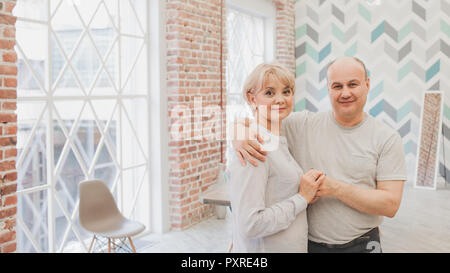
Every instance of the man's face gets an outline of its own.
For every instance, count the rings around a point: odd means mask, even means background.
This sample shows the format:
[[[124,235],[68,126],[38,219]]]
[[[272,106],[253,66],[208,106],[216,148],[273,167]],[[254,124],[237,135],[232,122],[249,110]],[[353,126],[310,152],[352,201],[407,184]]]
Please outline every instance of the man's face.
[[[342,60],[338,60],[329,67],[328,74],[328,91],[331,103],[337,118],[342,119],[350,119],[359,117],[362,113],[367,99],[367,95],[370,87],[370,80],[366,78],[364,69],[362,65],[353,59],[344,59]]]

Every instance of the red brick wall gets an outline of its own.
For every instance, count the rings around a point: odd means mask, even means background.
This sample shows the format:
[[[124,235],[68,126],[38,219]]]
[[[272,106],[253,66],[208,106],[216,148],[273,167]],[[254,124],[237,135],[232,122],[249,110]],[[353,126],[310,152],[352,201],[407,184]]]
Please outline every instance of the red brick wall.
[[[191,139],[181,138],[174,138],[172,133],[169,142],[169,209],[171,228],[175,230],[185,229],[202,220],[214,215],[214,208],[209,205],[203,205],[200,201],[200,193],[216,182],[218,174],[218,165],[221,160],[225,161],[225,142],[221,149],[220,143],[213,133],[199,134],[204,127],[209,128],[211,120],[208,114],[199,110],[201,104],[203,111],[209,105],[226,105],[226,81],[225,73],[227,48],[226,43],[226,13],[225,0],[171,0],[167,0],[167,74],[169,121],[169,133],[183,123],[182,132]],[[276,60],[290,68],[295,73],[295,55],[294,0],[279,0],[274,2],[277,8],[276,29]],[[220,2],[223,2],[222,17],[222,85],[223,91],[221,99],[220,40]],[[225,111],[222,111],[222,126],[226,126]],[[225,127],[222,131],[223,137],[225,133]]]
[[[12,14],[12,10],[17,2],[13,1],[0,1],[0,101],[0,202],[0,253],[12,252],[16,252],[16,233],[15,229],[16,223],[17,201],[16,191],[17,187],[17,172],[15,167],[17,154],[16,146],[17,136],[16,96],[17,78],[17,55],[14,50],[15,40],[15,23],[16,19]]]
[[[284,65],[293,73],[295,73],[295,0],[273,0],[276,7],[276,53],[275,57],[278,62]]]
[[[223,53],[222,72],[220,66],[221,37],[220,30],[221,0],[167,0],[167,75],[169,118],[169,131],[173,129],[179,122],[183,121],[183,128],[189,139],[178,139],[171,136],[169,143],[169,209],[171,229],[183,229],[215,214],[214,209],[211,205],[204,205],[199,201],[200,194],[216,181],[218,173],[218,165],[225,153],[225,145],[221,148],[219,138],[209,128],[213,122],[212,115],[208,114],[208,107],[215,106],[216,111],[220,105],[226,105],[225,97],[226,89],[225,79],[226,31],[226,20],[225,1],[223,1],[223,24],[222,43]],[[225,133],[225,111],[222,111],[223,133]],[[175,109],[184,109],[184,120],[179,116],[181,112]],[[221,71],[223,93],[221,98]],[[216,126],[217,131],[220,135],[220,126]]]

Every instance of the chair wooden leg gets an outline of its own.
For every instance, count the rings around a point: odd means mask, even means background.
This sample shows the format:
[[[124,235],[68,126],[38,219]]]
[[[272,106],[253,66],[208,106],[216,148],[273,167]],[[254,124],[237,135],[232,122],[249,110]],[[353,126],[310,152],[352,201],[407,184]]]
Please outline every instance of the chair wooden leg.
[[[130,243],[130,245],[132,249],[133,253],[136,253],[136,250],[131,238],[132,237],[128,237],[128,239]]]
[[[228,249],[228,253],[231,253],[231,251],[233,247],[233,242],[231,242],[229,248]]]
[[[88,253],[90,253],[92,249],[92,247],[95,241],[96,237],[95,235],[94,235],[91,242],[90,246],[88,250]]]
[[[113,254],[114,253],[116,253],[116,249],[115,240],[113,237],[112,242],[113,247],[112,245]]]
[[[111,253],[111,238],[108,238],[108,253]]]

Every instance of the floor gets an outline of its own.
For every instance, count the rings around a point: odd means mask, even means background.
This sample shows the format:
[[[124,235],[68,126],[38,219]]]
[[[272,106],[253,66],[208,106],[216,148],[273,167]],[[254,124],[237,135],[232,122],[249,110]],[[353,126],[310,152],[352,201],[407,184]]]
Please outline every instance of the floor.
[[[406,252],[443,252],[450,253],[450,185],[445,186],[443,182],[439,182],[437,191],[431,190],[415,189],[411,183],[406,183],[400,208],[395,218],[386,218],[381,226],[382,234],[381,242],[383,252],[387,253]],[[163,234],[152,234],[136,239],[135,244],[138,252],[148,253],[161,252],[205,252],[212,253],[226,252],[230,243],[231,233],[231,225],[228,213],[225,219],[210,218],[184,231],[170,232]]]

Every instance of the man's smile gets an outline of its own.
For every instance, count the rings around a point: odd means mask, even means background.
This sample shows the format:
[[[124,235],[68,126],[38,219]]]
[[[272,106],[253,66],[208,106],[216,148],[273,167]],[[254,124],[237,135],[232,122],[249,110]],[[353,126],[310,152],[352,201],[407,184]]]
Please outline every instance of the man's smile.
[[[356,101],[343,101],[342,103],[342,101],[338,103],[343,104],[349,104],[354,102]]]

